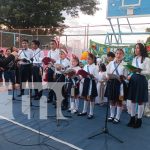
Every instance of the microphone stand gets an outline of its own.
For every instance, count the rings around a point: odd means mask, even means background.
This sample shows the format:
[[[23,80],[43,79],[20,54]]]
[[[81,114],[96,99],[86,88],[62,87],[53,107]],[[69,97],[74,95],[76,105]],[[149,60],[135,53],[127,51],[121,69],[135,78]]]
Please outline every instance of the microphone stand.
[[[61,76],[55,81],[57,82],[53,82],[55,83],[50,87],[49,88],[48,92],[49,91],[50,92],[57,84],[59,80],[63,75],[62,73]],[[60,119],[58,119],[56,118],[57,126],[60,126]],[[58,117],[55,115],[48,115],[47,117],[49,118],[53,117]],[[63,117],[72,118],[72,116],[70,115],[66,115]],[[57,99],[56,101],[56,108],[57,106]],[[58,109],[57,107],[56,109]],[[60,105],[60,107],[61,107],[61,106]]]
[[[108,135],[113,138],[120,143],[122,143],[124,142],[117,137],[111,133],[109,132],[108,125],[108,119],[109,105],[109,100],[108,100],[106,109],[105,122],[104,128],[102,128],[101,132],[95,134],[87,138],[90,139],[94,139],[92,138],[96,137],[100,135],[104,135],[102,134]],[[116,66],[116,67],[112,73],[113,74],[117,69],[120,65],[122,61]]]

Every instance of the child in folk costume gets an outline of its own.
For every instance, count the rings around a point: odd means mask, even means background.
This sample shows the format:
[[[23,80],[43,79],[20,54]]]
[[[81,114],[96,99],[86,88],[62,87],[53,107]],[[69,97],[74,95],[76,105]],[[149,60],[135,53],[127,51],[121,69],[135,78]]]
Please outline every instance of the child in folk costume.
[[[45,60],[47,65],[44,65],[45,71],[45,76],[44,81],[49,83],[54,82],[55,82],[55,72],[54,63],[56,63],[56,62],[59,58],[60,49],[59,51],[58,46],[59,45],[58,41],[54,39],[53,38],[50,42],[50,49],[47,55],[48,56],[44,58],[44,62]],[[49,88],[48,101],[48,103],[54,102],[52,103],[55,105],[56,96],[55,92],[51,88],[50,84],[48,84]],[[50,63],[47,63],[48,62]]]
[[[71,70],[72,68],[75,72],[74,76],[71,77],[69,81],[71,88],[72,90],[73,88],[73,97],[71,94],[70,99],[70,106],[69,111],[73,112],[71,113],[76,113],[78,112],[79,102],[79,98],[78,100],[79,94],[79,80],[77,76],[76,77],[76,73],[81,69],[79,66],[79,58],[77,56],[73,55],[72,56],[72,63]]]
[[[54,63],[55,62],[59,59],[59,55],[60,51],[58,48],[58,42],[55,40],[51,40],[50,43],[50,49],[47,56],[48,57],[52,59],[53,59]]]
[[[21,91],[20,95],[17,96],[21,96],[24,95],[24,86],[23,88],[21,83],[28,81],[29,84],[30,82],[29,87],[30,91],[30,95],[31,97],[32,89],[31,91],[32,87],[31,89],[32,85],[31,86],[32,78],[32,61],[31,61],[33,58],[33,52],[30,48],[29,50],[29,41],[25,39],[22,41],[22,45],[23,49],[18,52],[18,57],[19,55],[18,62],[19,69],[20,81]]]
[[[144,103],[148,102],[148,82],[145,76],[150,74],[150,58],[148,58],[148,55],[145,46],[141,43],[137,43],[135,47],[135,57],[132,62],[132,65],[138,68],[135,70],[133,70],[133,74],[129,82],[129,86],[128,99],[131,100],[131,117],[129,122],[127,125],[127,126],[136,128],[140,128],[142,124],[142,118],[144,110]],[[135,116],[137,111],[137,119]],[[138,105],[138,110],[137,107],[137,103]]]
[[[44,58],[44,54],[42,50],[38,47],[40,47],[40,42],[37,40],[33,40],[31,46],[32,46],[33,54],[32,69],[33,84],[34,86],[35,95],[33,96],[34,100],[39,100],[42,95],[42,78],[43,72],[42,59]],[[40,89],[37,89],[38,88]]]
[[[97,87],[98,97],[97,95],[95,103],[98,104],[104,104],[104,94],[106,85],[105,80],[106,82],[106,68],[105,64],[101,63],[99,66],[99,72],[100,70],[97,83]]]
[[[114,61],[111,61],[107,66],[107,76],[108,80],[106,90],[106,95],[110,104],[110,117],[108,119],[109,122],[112,122],[116,124],[120,122],[120,117],[122,112],[123,102],[126,93],[125,92],[125,82],[124,82],[122,77],[126,77],[127,75],[127,71],[124,66],[126,64],[123,62],[124,52],[122,49],[118,49],[116,52]],[[115,114],[116,108],[117,106],[117,112],[115,116]],[[112,77],[115,76],[117,77]]]
[[[56,75],[55,79],[56,77],[56,82],[66,82],[66,78],[64,74],[64,73],[70,66],[70,62],[67,57],[68,52],[67,54],[66,50],[62,49],[60,51],[60,58],[56,61],[55,66],[55,71]],[[68,108],[68,96],[65,89],[65,85],[62,90],[62,93],[64,97],[63,104],[63,110],[67,110]]]
[[[96,81],[98,77],[98,70],[96,64],[95,66],[95,61],[96,59],[94,55],[90,53],[88,55],[87,61],[88,63],[84,68],[85,71],[88,72],[89,76],[88,77],[84,79],[82,95],[84,99],[84,105],[82,113],[79,113],[78,116],[83,116],[87,115],[87,110],[89,103],[90,105],[90,111],[88,115],[88,119],[93,119],[94,116],[93,111],[94,111],[95,99],[98,96],[97,91],[96,83],[95,79]]]
[[[60,51],[60,58],[56,61],[55,66],[56,80],[58,82],[65,82],[65,76],[63,75],[63,71],[64,71],[70,67],[70,62],[67,58],[67,54],[66,50],[62,49]]]
[[[53,39],[53,40],[50,41],[50,49],[47,56],[48,57],[51,59],[52,65],[51,62],[48,66],[47,72],[48,76],[48,82],[54,82],[55,80],[54,79],[55,73],[54,75],[55,71],[54,73],[53,63],[56,63],[57,59],[58,61],[60,57],[60,50],[58,48],[58,42],[57,41]]]

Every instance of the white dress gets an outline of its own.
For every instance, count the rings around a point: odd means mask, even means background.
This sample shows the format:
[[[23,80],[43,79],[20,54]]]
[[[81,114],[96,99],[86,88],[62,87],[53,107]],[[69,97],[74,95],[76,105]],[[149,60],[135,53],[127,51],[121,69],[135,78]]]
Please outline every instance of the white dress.
[[[107,80],[106,79],[106,72],[99,72],[99,74],[97,82],[97,88],[98,96],[96,98],[95,102],[96,104],[100,104],[104,102],[105,101],[103,100],[107,98],[104,98],[104,92],[105,94],[106,83],[101,81]]]

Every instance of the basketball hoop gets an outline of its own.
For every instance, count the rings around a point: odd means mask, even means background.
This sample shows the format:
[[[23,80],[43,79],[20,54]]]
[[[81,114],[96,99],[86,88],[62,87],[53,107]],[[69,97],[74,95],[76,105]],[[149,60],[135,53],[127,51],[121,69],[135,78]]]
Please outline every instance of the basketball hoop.
[[[132,0],[122,0],[122,7],[137,7],[141,6],[141,1],[143,0],[130,1]]]
[[[127,11],[127,16],[134,15],[134,8],[137,7],[141,6],[141,1],[143,0],[138,0],[133,2],[133,0],[131,3],[131,0],[122,0],[122,8],[125,8]]]
[[[134,7],[128,7],[127,10],[127,15],[134,15]]]

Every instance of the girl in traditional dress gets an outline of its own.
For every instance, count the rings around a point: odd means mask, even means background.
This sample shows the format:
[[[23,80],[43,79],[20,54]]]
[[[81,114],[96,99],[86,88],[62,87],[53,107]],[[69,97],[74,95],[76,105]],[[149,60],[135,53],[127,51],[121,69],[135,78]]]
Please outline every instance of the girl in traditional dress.
[[[76,75],[76,74],[74,76],[70,77],[68,81],[69,81],[70,85],[68,88],[70,88],[70,94],[71,94],[71,89],[73,89],[73,94],[74,95],[70,95],[70,105],[69,111],[73,112],[71,113],[76,113],[78,112],[79,104],[79,80]],[[72,68],[75,72],[76,73],[81,69],[79,66],[79,58],[77,56],[73,55],[72,56],[72,61],[71,70]]]
[[[109,122],[112,122],[116,124],[120,122],[120,117],[122,112],[123,106],[123,102],[125,94],[125,83],[122,78],[127,76],[127,72],[124,66],[126,64],[123,62],[124,52],[122,49],[118,49],[115,54],[115,59],[108,64],[107,67],[107,76],[108,80],[106,90],[106,95],[110,104],[110,117],[108,119]],[[116,110],[117,107],[117,112]],[[116,115],[115,113],[116,111]]]
[[[98,95],[97,92],[96,81],[98,78],[98,70],[96,65],[95,64],[96,59],[94,55],[90,53],[89,52],[87,60],[88,64],[84,66],[84,71],[88,72],[89,76],[88,77],[84,79],[82,95],[84,99],[84,105],[82,113],[79,113],[78,116],[86,116],[87,114],[87,110],[89,103],[90,105],[90,111],[88,115],[88,119],[93,119],[94,115],[93,110],[94,112],[95,99]]]
[[[133,74],[129,82],[129,86],[128,99],[131,100],[131,117],[129,122],[127,125],[127,126],[136,128],[140,128],[142,124],[142,118],[144,110],[144,103],[148,102],[148,82],[145,76],[150,74],[150,58],[148,58],[148,55],[145,46],[141,43],[137,43],[135,47],[135,56],[132,62],[132,65],[136,67],[138,69],[133,70]],[[136,116],[136,111],[137,113],[137,119]]]
[[[98,104],[103,105],[104,103],[104,96],[106,81],[105,83],[106,79],[106,68],[105,64],[101,63],[99,66],[99,74],[97,84],[98,97],[97,95],[95,103]]]
[[[55,66],[55,71],[56,75],[55,79],[56,77],[56,82],[66,82],[66,78],[64,74],[65,71],[69,68],[70,68],[70,62],[67,57],[67,53],[68,54],[66,50],[62,49],[60,51],[60,58],[56,61]],[[67,110],[68,108],[68,96],[66,92],[65,85],[62,90],[62,93],[64,98],[63,102],[62,107],[63,110]]]

